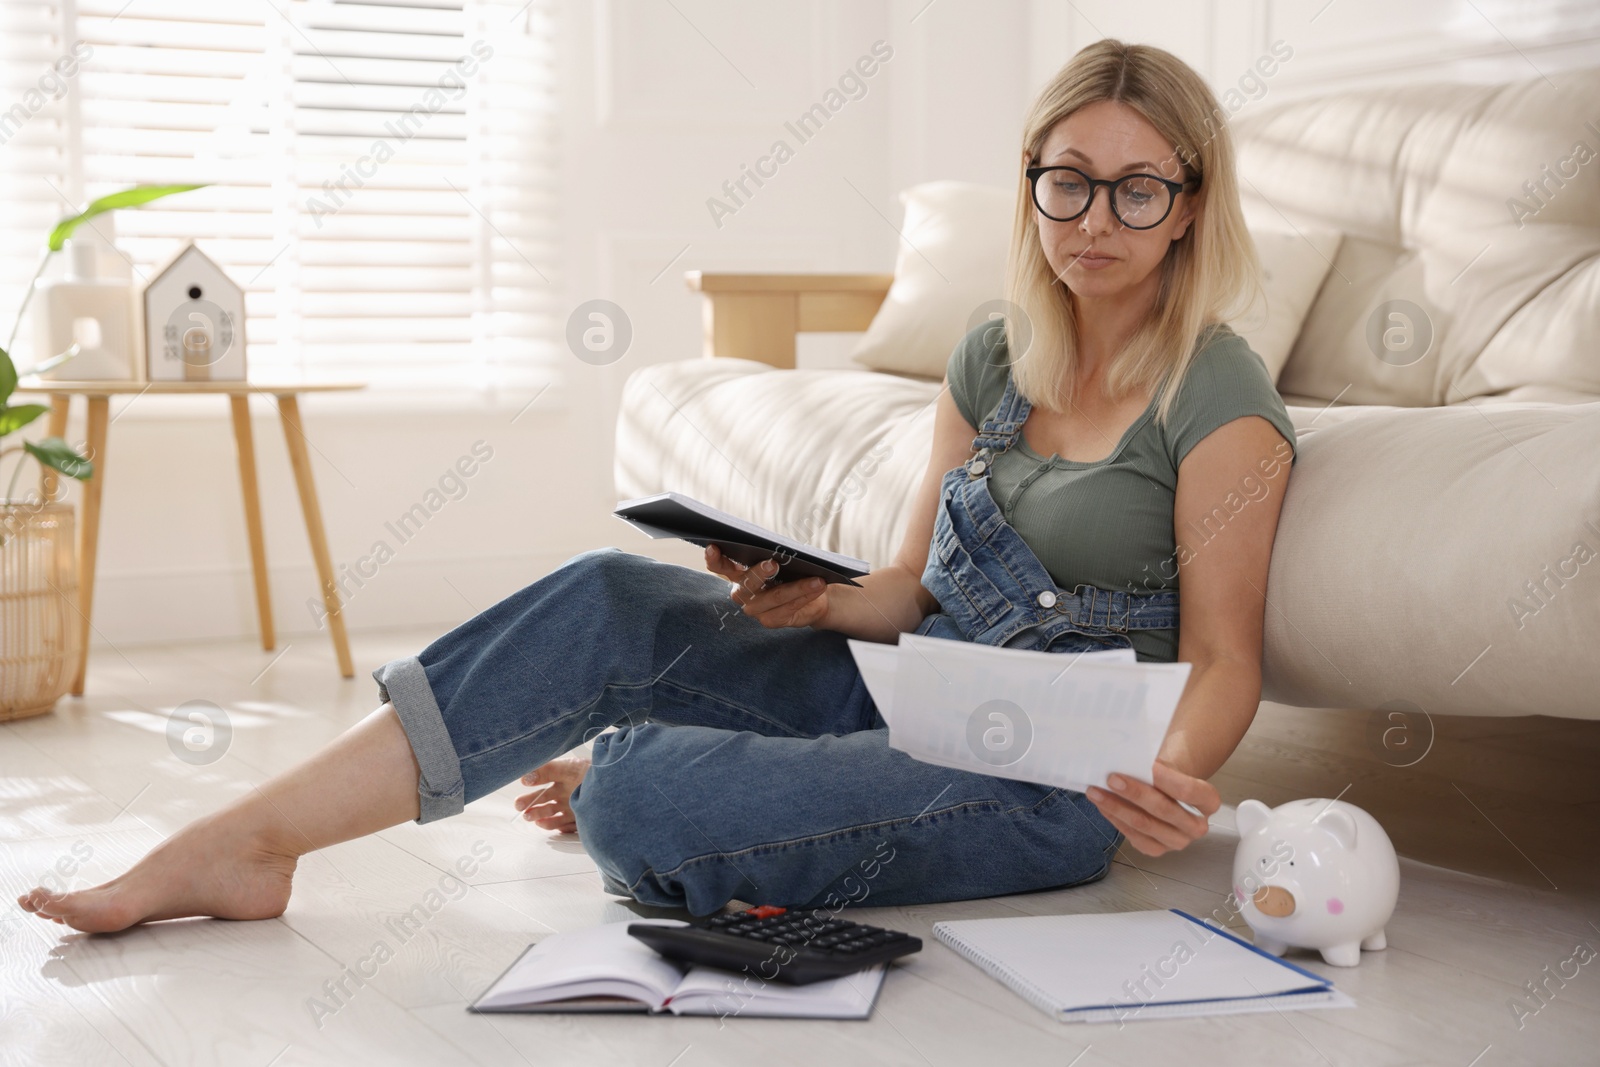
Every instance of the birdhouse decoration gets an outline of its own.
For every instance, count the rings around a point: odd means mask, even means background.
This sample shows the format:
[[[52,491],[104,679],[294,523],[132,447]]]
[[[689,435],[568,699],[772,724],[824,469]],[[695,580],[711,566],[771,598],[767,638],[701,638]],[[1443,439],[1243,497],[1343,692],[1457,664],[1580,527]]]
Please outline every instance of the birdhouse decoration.
[[[142,299],[147,376],[150,381],[242,381],[246,379],[244,290],[191,241],[158,270],[144,288]]]

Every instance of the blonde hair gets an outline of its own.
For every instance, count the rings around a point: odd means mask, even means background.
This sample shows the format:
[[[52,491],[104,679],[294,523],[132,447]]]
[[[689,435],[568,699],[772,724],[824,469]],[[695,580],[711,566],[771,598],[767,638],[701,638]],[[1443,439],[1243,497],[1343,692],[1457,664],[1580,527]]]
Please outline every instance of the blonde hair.
[[[1021,139],[1025,155],[1019,171],[1038,163],[1046,136],[1057,123],[1088,104],[1113,100],[1137,110],[1174,147],[1186,173],[1169,180],[1202,179],[1195,195],[1197,214],[1181,238],[1171,243],[1159,266],[1160,284],[1153,312],[1112,359],[1105,386],[1114,397],[1160,388],[1157,421],[1164,423],[1194,354],[1208,343],[1222,323],[1247,309],[1261,293],[1260,265],[1240,207],[1234,149],[1221,106],[1199,75],[1175,55],[1153,46],[1103,39],[1078,51],[1039,94],[1027,118]],[[1010,322],[1006,325],[1011,367],[1019,391],[1031,402],[1062,412],[1072,406],[1078,352],[1073,298],[1045,257],[1035,219],[1035,209],[1026,173],[1019,173],[1017,204],[1006,274],[1007,300],[1028,318],[1032,340],[1021,353],[1010,342],[1018,333]]]

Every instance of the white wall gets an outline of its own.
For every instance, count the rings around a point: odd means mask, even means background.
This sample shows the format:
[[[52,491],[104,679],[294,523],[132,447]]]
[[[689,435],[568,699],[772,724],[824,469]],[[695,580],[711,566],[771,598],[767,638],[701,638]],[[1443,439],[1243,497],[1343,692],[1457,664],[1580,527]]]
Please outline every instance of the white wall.
[[[566,388],[518,416],[517,405],[403,409],[369,399],[303,402],[334,560],[352,566],[384,540],[395,556],[353,592],[347,611],[352,628],[452,624],[586,548],[608,543],[643,551],[644,540],[608,516],[615,399],[627,374],[646,363],[695,357],[700,347],[699,305],[682,283],[684,270],[891,270],[898,241],[899,188],[946,177],[1003,185],[1013,180],[1021,118],[1033,93],[1078,48],[1104,34],[1166,46],[1202,70],[1219,93],[1239,82],[1272,41],[1284,39],[1295,51],[1245,106],[1336,88],[1415,79],[1505,80],[1600,63],[1600,6],[1590,3],[1418,0],[1409,3],[1163,0],[1130,7],[1111,0],[840,0],[755,6],[727,0],[568,0],[564,5],[567,307],[598,296],[621,303],[633,322],[634,346],[620,363],[599,369],[571,359]],[[109,442],[96,629],[111,644],[252,634],[255,620],[231,435],[221,400],[142,400],[120,405]],[[275,412],[258,399],[255,426],[281,642],[320,640],[310,608],[317,589]],[[447,468],[481,439],[494,458],[407,544],[384,526],[419,500]],[[784,128],[881,39],[894,54],[818,134],[802,145]],[[796,153],[719,228],[705,203],[782,137]],[[849,338],[811,338],[801,358],[838,364]]]

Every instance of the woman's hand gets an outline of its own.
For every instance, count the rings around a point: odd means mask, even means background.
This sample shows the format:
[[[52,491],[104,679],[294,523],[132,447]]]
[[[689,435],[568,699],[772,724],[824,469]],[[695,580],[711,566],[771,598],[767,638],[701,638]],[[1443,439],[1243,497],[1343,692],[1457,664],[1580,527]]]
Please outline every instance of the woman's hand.
[[[814,626],[821,624],[828,614],[827,584],[821,578],[805,578],[768,587],[765,582],[778,570],[778,564],[770,559],[750,568],[729,558],[712,545],[705,550],[706,567],[734,584],[729,597],[742,607],[743,612],[770,628]]]
[[[1188,775],[1159,759],[1153,764],[1153,785],[1116,773],[1108,778],[1111,790],[1091,786],[1085,794],[1138,852],[1152,856],[1182,849],[1206,834],[1208,827],[1208,817],[1220,808],[1220,795],[1208,781]],[[1180,806],[1180,800],[1203,813],[1197,815]]]

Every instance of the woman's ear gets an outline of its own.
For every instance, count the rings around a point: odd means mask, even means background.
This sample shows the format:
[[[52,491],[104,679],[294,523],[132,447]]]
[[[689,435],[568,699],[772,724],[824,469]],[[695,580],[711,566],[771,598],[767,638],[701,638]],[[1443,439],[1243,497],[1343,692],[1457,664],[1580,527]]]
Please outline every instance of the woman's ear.
[[[1183,238],[1189,228],[1197,218],[1204,205],[1197,205],[1193,207],[1186,205],[1180,211],[1180,215],[1172,237],[1174,242]]]

